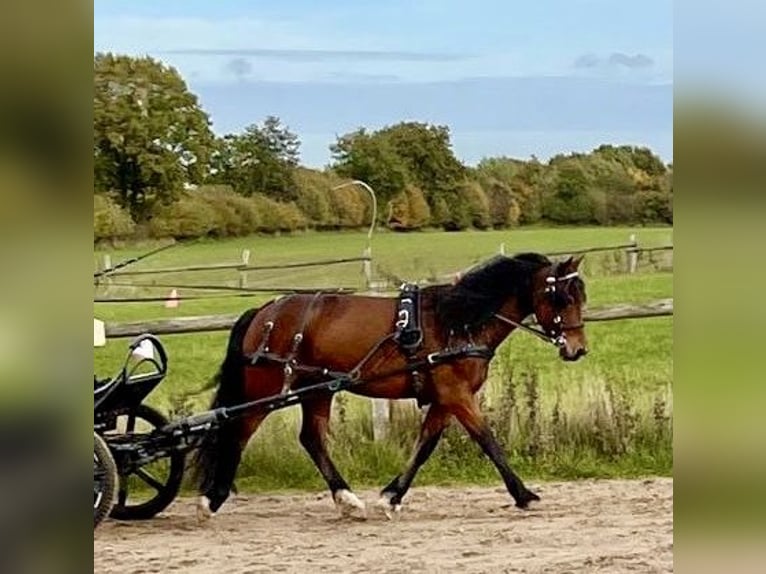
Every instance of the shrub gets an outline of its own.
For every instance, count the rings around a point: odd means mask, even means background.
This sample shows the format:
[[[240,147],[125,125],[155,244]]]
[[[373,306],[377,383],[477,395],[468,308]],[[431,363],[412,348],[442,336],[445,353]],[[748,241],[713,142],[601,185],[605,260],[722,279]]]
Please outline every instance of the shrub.
[[[272,233],[278,231],[293,231],[307,226],[308,222],[305,216],[293,202],[287,203],[278,202],[261,194],[254,194],[251,199],[255,209],[259,216],[259,224],[257,230],[263,232]]]
[[[173,237],[177,239],[194,238],[206,236],[216,228],[216,212],[204,198],[192,193],[186,193],[183,197],[171,204],[160,208],[157,214],[150,222],[150,233],[156,237]]]
[[[442,193],[434,207],[434,213],[439,213],[442,227],[447,231],[458,231],[466,229],[470,227],[472,218],[471,209],[466,195],[457,190]],[[438,201],[443,199],[443,203]]]
[[[331,202],[331,188],[335,183],[331,175],[321,172],[304,168],[298,168],[295,172],[294,179],[297,187],[296,196],[296,205],[303,213],[311,224],[320,227],[330,226],[333,222],[333,216]]]
[[[396,196],[390,203],[390,210],[389,225],[395,228],[409,230],[413,230],[421,228],[429,223],[431,219],[431,211],[423,193],[420,189],[409,184],[404,191]]]
[[[94,194],[94,241],[108,240],[127,237],[134,232],[136,226],[128,211],[121,207],[113,200],[108,196],[100,194]]]
[[[642,223],[650,223],[654,222],[673,223],[673,216],[672,195],[666,192],[650,190],[638,192],[635,198],[636,206],[636,210]]]
[[[349,186],[337,189],[331,189],[330,193],[334,224],[343,227],[360,227],[366,223],[367,203],[362,195],[367,193],[353,186]]]
[[[490,209],[490,205],[487,196],[479,183],[475,181],[465,180],[458,189],[458,191],[466,205],[470,224],[477,229],[486,229],[491,226]]]
[[[219,237],[236,236],[243,236],[254,232],[259,228],[260,218],[253,201],[235,193],[231,187],[223,185],[217,186],[203,186],[193,192],[195,196],[205,202],[215,212],[214,225],[209,233]]]

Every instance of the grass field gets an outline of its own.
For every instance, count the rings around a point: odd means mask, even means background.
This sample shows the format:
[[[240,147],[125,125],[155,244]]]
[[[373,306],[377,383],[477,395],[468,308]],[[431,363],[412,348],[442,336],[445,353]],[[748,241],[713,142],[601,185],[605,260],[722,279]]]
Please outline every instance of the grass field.
[[[500,348],[483,396],[490,419],[515,464],[527,477],[564,477],[666,474],[672,471],[672,317],[588,324],[591,352],[585,360],[567,365],[555,357],[555,351],[531,337],[516,333]],[[626,243],[630,234],[636,232],[640,246],[672,245],[671,228],[576,228],[453,233],[379,234],[373,238],[373,274],[405,280],[431,279],[467,267],[498,252],[502,242],[508,254],[524,251],[555,251]],[[402,469],[415,437],[419,413],[408,402],[396,409],[391,439],[374,444],[367,400],[343,395],[336,401],[333,448],[339,467],[353,484],[381,484]],[[136,265],[134,269],[238,261],[242,249],[251,249],[251,264],[289,263],[360,255],[366,244],[366,234],[360,233],[309,233],[293,236],[243,238],[178,246]],[[255,488],[321,488],[323,483],[297,441],[298,411],[293,409],[271,416],[250,447],[241,470],[239,484]],[[590,306],[599,307],[621,302],[638,302],[672,296],[672,252],[641,257],[638,273],[626,275],[624,253],[598,253],[585,256],[584,271]],[[165,410],[199,410],[205,407],[210,395],[201,395],[180,405],[182,395],[202,386],[216,371],[225,351],[227,333],[164,336],[171,360],[169,377],[148,401]],[[459,429],[452,428],[418,478],[418,483],[497,481],[496,471]],[[178,309],[165,309],[162,303],[95,304],[95,316],[107,321],[240,312],[270,297],[262,296],[182,302]],[[249,286],[364,287],[360,262],[333,267],[249,273]],[[123,278],[125,282],[189,284],[237,284],[236,271]],[[112,339],[105,348],[95,350],[94,369],[101,376],[118,367],[128,341]],[[109,296],[167,294],[169,288],[110,287]],[[113,263],[153,247],[149,244],[110,252]],[[100,262],[103,252],[95,252],[95,260]],[[181,295],[198,294],[180,289]],[[284,441],[285,433],[297,439]]]

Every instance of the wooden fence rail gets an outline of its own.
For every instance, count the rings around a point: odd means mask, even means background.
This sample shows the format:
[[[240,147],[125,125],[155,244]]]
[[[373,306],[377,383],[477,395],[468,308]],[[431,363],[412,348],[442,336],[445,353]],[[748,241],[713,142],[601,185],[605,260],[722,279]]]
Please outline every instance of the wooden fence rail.
[[[334,265],[355,262],[365,262],[371,259],[363,256],[338,259],[332,259],[304,262],[283,264],[263,265],[249,265],[243,256],[243,262],[233,263],[211,264],[192,265],[186,266],[162,268],[156,268],[122,271],[117,271],[110,274],[110,277],[117,277],[159,274],[183,273],[205,271],[227,270],[246,271],[253,271],[287,269]]]
[[[240,314],[226,314],[224,315],[214,315],[132,322],[106,322],[105,327],[106,338],[117,338],[134,337],[147,332],[159,335],[178,334],[230,330]],[[669,298],[638,304],[629,303],[616,305],[606,308],[595,308],[584,313],[584,320],[590,322],[669,316],[673,315],[673,299]]]

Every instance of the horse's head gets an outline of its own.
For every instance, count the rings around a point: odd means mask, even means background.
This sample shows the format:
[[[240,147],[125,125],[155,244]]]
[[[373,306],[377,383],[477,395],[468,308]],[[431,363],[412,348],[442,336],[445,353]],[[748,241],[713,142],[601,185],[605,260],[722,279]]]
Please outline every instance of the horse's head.
[[[535,276],[534,284],[533,307],[537,322],[547,334],[557,341],[560,357],[567,361],[575,361],[588,353],[587,342],[582,321],[582,307],[586,300],[585,286],[577,271],[583,257],[571,258],[544,268]]]

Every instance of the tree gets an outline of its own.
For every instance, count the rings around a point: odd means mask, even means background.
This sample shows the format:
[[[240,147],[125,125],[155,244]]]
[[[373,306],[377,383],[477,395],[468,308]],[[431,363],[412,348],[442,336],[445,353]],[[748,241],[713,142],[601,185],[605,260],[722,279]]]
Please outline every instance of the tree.
[[[490,224],[496,228],[502,228],[517,225],[520,211],[519,204],[510,185],[499,180],[490,177],[481,183],[486,192],[489,202],[489,208]]]
[[[128,56],[98,53],[94,59],[94,174],[96,191],[114,193],[122,205],[128,208],[137,222],[146,221],[155,203],[166,204],[178,197],[186,184],[202,183],[208,171],[208,160],[213,140],[208,117],[175,69],[149,57],[133,58]]]
[[[378,131],[378,137],[387,142],[406,169],[408,182],[420,188],[429,199],[454,189],[462,182],[466,174],[466,169],[455,156],[451,147],[449,127],[417,122],[402,122]]]
[[[364,181],[374,189],[379,203],[385,205],[404,190],[409,178],[406,168],[390,142],[380,137],[376,134],[370,134],[363,128],[338,137],[335,143],[330,146],[334,161],[333,169],[340,176]]]
[[[496,157],[483,158],[478,164],[476,168],[477,176],[483,186],[487,180],[494,180],[502,183],[507,184],[519,173],[525,164],[522,160],[502,156]]]
[[[339,175],[363,180],[374,188],[380,202],[386,204],[403,192],[407,184],[421,189],[431,207],[435,207],[435,198],[442,194],[453,191],[464,180],[465,168],[455,157],[451,148],[449,130],[446,126],[437,126],[416,122],[403,122],[372,132],[361,129],[341,136],[330,147],[334,161],[333,167]]]
[[[230,185],[242,195],[252,195],[256,193],[262,193],[272,198],[283,201],[291,201],[297,199],[297,195],[294,172],[298,165],[300,142],[297,136],[281,123],[279,119],[273,116],[268,116],[261,125],[255,124],[249,126],[239,135],[229,134],[218,140],[212,161],[213,169],[212,181]]]
[[[572,159],[565,162],[556,162],[557,166],[547,195],[544,202],[544,217],[553,222],[565,224],[576,224],[591,223],[594,219],[594,207],[592,199],[589,193],[589,182],[587,176],[578,160]]]

